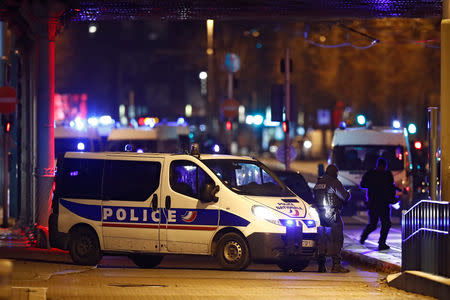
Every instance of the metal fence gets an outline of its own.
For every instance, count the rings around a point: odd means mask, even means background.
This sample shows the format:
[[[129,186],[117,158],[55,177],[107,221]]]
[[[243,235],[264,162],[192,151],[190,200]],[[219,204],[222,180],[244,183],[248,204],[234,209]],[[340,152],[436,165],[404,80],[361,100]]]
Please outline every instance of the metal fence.
[[[450,252],[449,223],[449,202],[428,200],[422,200],[402,214],[402,270],[416,270],[448,277],[450,276],[450,260],[449,256]]]

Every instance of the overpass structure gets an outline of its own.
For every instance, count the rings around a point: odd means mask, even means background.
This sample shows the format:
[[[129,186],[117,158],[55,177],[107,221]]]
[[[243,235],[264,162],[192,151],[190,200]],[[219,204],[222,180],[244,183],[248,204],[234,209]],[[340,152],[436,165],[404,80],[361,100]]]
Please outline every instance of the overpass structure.
[[[57,0],[30,1],[24,0],[5,0],[0,3],[2,73],[0,71],[0,85],[9,85],[16,88],[19,102],[16,114],[0,117],[13,120],[17,138],[16,168],[12,168],[12,176],[18,178],[17,184],[10,186],[12,213],[19,215],[24,223],[46,225],[47,221],[54,168],[54,121],[53,117],[55,85],[55,37],[62,28],[73,22],[86,22],[108,20],[143,20],[148,19],[173,20],[266,20],[270,19],[299,21],[398,17],[415,18],[431,18],[442,17],[441,28],[441,98],[440,103],[441,125],[441,199],[430,200],[443,200],[439,205],[434,203],[420,205],[416,216],[411,219],[407,239],[408,247],[428,248],[420,242],[422,234],[432,235],[431,242],[435,241],[446,257],[449,249],[448,229],[449,224],[448,203],[450,199],[450,9],[447,1],[417,0],[390,1],[384,0],[175,0],[157,0],[153,1],[137,0],[71,0],[67,1]],[[404,268],[415,268],[450,278],[450,260],[428,250],[422,253],[425,262],[404,264]],[[416,222],[423,222],[423,226],[414,227]],[[439,224],[431,229],[430,223]]]

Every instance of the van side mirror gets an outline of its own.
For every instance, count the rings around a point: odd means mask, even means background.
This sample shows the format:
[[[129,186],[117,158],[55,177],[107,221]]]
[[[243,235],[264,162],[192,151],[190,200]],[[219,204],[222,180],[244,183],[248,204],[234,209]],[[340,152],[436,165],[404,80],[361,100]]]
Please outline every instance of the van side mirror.
[[[203,203],[216,202],[218,201],[218,197],[216,195],[220,188],[219,186],[212,183],[207,183],[203,185],[202,186],[200,192],[200,196],[199,200]]]

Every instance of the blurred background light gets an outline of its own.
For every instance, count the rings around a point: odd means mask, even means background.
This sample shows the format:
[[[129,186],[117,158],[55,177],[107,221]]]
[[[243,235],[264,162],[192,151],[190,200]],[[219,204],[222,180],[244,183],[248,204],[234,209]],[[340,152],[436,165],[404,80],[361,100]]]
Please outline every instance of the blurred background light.
[[[111,125],[113,122],[113,118],[112,120],[111,116],[107,115],[104,115],[100,117],[99,121],[101,125],[106,126]]]
[[[418,150],[420,150],[422,147],[422,143],[420,141],[416,141],[414,144],[414,148]]]
[[[80,151],[84,151],[85,149],[85,144],[81,142],[80,141],[77,145],[77,150]]]
[[[396,120],[394,120],[392,124],[393,128],[398,129],[402,126],[401,125],[400,121]]]
[[[366,117],[363,115],[361,114],[357,116],[356,119],[356,120],[359,125],[363,125],[366,124]]]
[[[264,120],[263,116],[261,115],[254,115],[253,119],[253,123],[258,126],[262,124]]]
[[[207,79],[207,72],[203,71],[199,73],[199,79],[203,80]]]
[[[91,24],[89,27],[89,33],[93,34],[94,33],[97,31],[97,26],[95,24]]]
[[[312,142],[308,140],[305,140],[303,144],[304,148],[309,149],[312,147]]]
[[[90,117],[89,119],[88,117],[88,124],[93,127],[94,127],[98,126],[99,122],[98,118],[94,117]]]
[[[417,128],[415,124],[414,123],[410,123],[408,126],[408,132],[411,134],[415,134],[417,132]]]

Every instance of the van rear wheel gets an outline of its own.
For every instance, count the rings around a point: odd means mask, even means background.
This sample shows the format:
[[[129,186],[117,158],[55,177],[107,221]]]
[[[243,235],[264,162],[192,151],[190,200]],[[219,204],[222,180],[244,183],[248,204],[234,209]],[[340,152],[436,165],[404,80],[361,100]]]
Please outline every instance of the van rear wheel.
[[[222,236],[219,241],[217,246],[216,253],[216,257],[217,261],[222,268],[228,270],[240,270],[244,269],[249,265],[250,261],[249,249],[247,244],[245,240],[238,234],[233,232],[229,232]]]
[[[87,227],[80,227],[73,230],[70,235],[69,249],[69,253],[72,259],[76,264],[85,265],[96,265],[101,259],[102,255],[100,249],[99,242],[96,233],[91,229]]]
[[[142,268],[153,268],[159,265],[163,258],[164,257],[159,255],[139,254],[130,254],[129,257],[136,265]]]
[[[308,266],[309,262],[309,260],[301,259],[287,259],[282,261],[277,264],[284,272],[290,272],[288,271],[298,272],[302,271]]]

